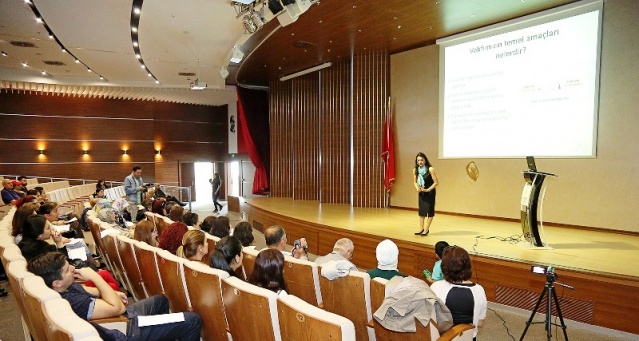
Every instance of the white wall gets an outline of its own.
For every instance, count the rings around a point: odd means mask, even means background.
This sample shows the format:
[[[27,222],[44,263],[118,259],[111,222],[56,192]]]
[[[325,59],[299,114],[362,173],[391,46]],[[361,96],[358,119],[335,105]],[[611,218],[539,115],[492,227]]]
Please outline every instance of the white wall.
[[[639,0],[607,0],[604,6],[597,158],[591,159],[537,159],[537,169],[556,173],[559,177],[548,182],[544,215],[544,221],[565,224],[639,232],[639,18]],[[395,126],[396,182],[391,193],[391,206],[417,208],[417,199],[412,183],[412,169],[417,151],[425,152],[436,169],[440,182],[437,197],[437,211],[519,219],[519,199],[524,181],[520,172],[527,167],[524,159],[472,159],[438,160],[438,98],[439,48],[434,45],[391,56],[391,94],[396,107]],[[473,160],[479,168],[479,177],[476,183],[466,175],[465,165]]]

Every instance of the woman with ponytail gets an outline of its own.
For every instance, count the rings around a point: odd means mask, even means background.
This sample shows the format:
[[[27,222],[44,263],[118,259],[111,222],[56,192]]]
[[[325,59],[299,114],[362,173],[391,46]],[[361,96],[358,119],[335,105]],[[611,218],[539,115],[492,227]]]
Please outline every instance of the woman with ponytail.
[[[242,252],[242,245],[239,239],[233,236],[228,236],[221,239],[216,245],[216,247],[210,258],[210,267],[218,269],[228,272],[232,276],[243,279],[236,271],[242,264],[243,255]]]
[[[182,239],[182,245],[179,246],[177,250],[176,255],[180,257],[195,261],[202,261],[203,257],[208,253],[208,243],[206,238],[205,233],[199,230],[188,230],[184,235]]]

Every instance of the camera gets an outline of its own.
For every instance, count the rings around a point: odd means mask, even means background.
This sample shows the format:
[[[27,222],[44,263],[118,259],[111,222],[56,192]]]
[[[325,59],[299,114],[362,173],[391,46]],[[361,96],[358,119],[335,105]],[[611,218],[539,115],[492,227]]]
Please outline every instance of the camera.
[[[559,275],[554,272],[554,267],[551,266],[545,267],[537,265],[532,265],[531,268],[531,273],[546,275],[546,278],[548,282],[552,282],[556,281],[559,277]]]
[[[298,240],[295,240],[293,246],[294,244],[294,248],[300,248],[304,249],[305,252],[307,252],[308,247],[306,245],[302,247],[300,239],[296,239]]]

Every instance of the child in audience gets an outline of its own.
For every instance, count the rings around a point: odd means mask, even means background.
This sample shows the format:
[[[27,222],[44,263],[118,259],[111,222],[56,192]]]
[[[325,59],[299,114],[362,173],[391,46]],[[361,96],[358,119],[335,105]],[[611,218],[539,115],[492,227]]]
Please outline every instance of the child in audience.
[[[430,277],[427,275],[427,271],[425,269],[426,281],[430,284],[436,281],[443,280],[444,276],[441,269],[441,257],[444,251],[449,245],[446,241],[440,241],[435,244],[435,252],[438,260],[435,262],[432,273]]]

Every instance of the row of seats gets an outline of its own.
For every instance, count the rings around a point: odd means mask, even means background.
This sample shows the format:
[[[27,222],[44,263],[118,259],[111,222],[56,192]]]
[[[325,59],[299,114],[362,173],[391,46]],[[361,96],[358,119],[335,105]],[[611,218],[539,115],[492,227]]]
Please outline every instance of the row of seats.
[[[32,189],[35,187],[41,187],[43,188],[45,192],[50,192],[56,190],[70,187],[70,184],[68,180],[64,180],[60,181],[50,182],[35,184],[31,185],[28,181],[27,189]]]
[[[105,190],[105,196],[111,201],[121,197],[125,197],[126,193],[123,185],[121,186],[120,186],[109,188]]]
[[[272,292],[256,287],[236,278],[229,278],[227,273],[211,268],[205,264],[182,259],[168,252],[128,238],[118,234],[104,236],[97,244],[103,251],[114,273],[137,299],[163,293],[168,297],[172,311],[193,311],[215,317],[204,320],[205,335],[216,335],[210,340],[222,338],[227,331],[233,339],[245,340],[258,338],[278,340],[277,329],[283,334],[284,323],[291,329],[295,324],[279,305],[284,304]],[[416,333],[398,333],[387,330],[372,319],[372,313],[380,307],[384,299],[387,280],[376,278],[372,280],[366,272],[351,272],[348,276],[331,281],[319,275],[321,268],[314,262],[285,257],[284,276],[288,292],[294,300],[302,302],[286,309],[298,309],[297,316],[313,312],[319,316],[331,317],[333,322],[346,320],[351,322],[338,327],[321,325],[321,331],[333,330],[326,335],[337,335],[339,329],[343,333],[352,326],[352,337],[345,340],[395,340],[452,339],[459,336],[461,340],[472,339],[473,325],[463,325],[440,336],[434,321],[429,327],[420,327]],[[249,247],[244,249],[242,272],[245,276],[252,272],[258,251]],[[89,222],[93,235],[100,239],[99,234],[110,225],[90,217]],[[172,222],[167,217],[146,213],[161,231],[160,225],[168,225]],[[209,255],[214,249],[218,238],[208,235]],[[240,307],[250,307],[251,315]],[[273,335],[273,338],[265,338],[264,335]],[[247,324],[256,328],[246,328]]]
[[[101,340],[96,330],[90,324],[79,317],[74,313],[69,303],[53,290],[47,287],[42,279],[27,271],[27,263],[19,249],[13,242],[13,237],[10,236],[11,224],[16,208],[12,208],[6,216],[0,222],[0,250],[2,262],[6,270],[13,295],[15,299],[21,314],[25,340],[45,341],[72,340],[90,341]]]
[[[250,284],[200,262],[186,260],[170,253],[142,242],[136,241],[117,233],[106,235],[96,243],[103,252],[115,275],[129,290],[136,300],[159,294],[168,296],[171,311],[193,311],[203,316],[202,340],[220,340],[224,339],[241,340],[355,340],[355,327],[351,321],[341,316],[323,310],[293,295],[279,297],[273,292]],[[110,228],[90,214],[89,223],[93,236],[105,233],[103,227]],[[165,219],[151,214],[156,224],[166,223]],[[211,236],[208,244],[214,246],[217,239]]]

